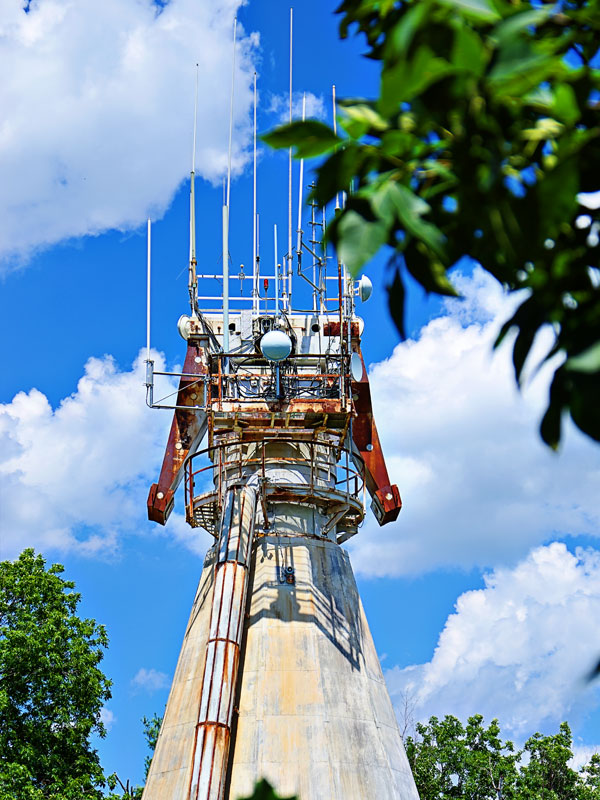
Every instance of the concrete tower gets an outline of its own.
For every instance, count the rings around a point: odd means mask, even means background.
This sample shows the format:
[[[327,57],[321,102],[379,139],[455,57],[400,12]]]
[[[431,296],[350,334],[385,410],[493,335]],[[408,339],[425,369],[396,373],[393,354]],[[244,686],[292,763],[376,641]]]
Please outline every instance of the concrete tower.
[[[187,522],[206,529],[216,539],[206,556],[142,800],[236,800],[251,794],[256,781],[265,776],[281,796],[296,794],[303,800],[419,800],[344,543],[357,533],[365,514],[365,492],[380,526],[396,519],[401,507],[398,489],[389,480],[372,414],[369,384],[360,348],[363,321],[354,314],[355,298],[368,299],[371,284],[365,277],[356,283],[320,246],[325,218],[313,204],[307,245],[299,229],[296,252],[292,252],[290,215],[287,253],[279,264],[276,231],[274,267],[261,275],[255,206],[251,293],[233,296],[230,290],[244,275],[229,276],[228,204],[223,207],[224,268],[219,296],[199,295],[198,286],[215,286],[215,276],[197,273],[192,170],[189,287],[192,313],[179,319],[178,328],[188,347],[174,403],[155,402],[153,361],[147,361],[148,404],[173,409],[173,420],[159,480],[150,488],[148,518],[164,525],[173,507],[176,488],[183,481]]]

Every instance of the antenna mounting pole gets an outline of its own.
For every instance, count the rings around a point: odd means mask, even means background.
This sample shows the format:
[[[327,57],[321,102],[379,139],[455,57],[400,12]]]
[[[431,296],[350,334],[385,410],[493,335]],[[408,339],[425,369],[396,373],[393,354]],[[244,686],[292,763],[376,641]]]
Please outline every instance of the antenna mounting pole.
[[[151,222],[149,218],[147,221],[147,321],[146,341],[147,351],[147,361],[150,361],[150,325],[151,303]]]
[[[257,257],[257,75],[254,71],[253,90],[254,100],[253,135],[253,285],[253,310],[257,313],[258,307],[258,280]]]
[[[288,266],[287,270],[288,290],[288,308],[291,309],[292,295],[292,190],[292,149],[290,146],[288,154],[288,252],[287,256]],[[290,8],[289,56],[289,122],[291,125],[292,119],[292,67],[293,45],[293,8]]]
[[[195,315],[197,302],[196,247],[195,206],[195,157],[196,151],[197,117],[198,93],[198,75],[199,65],[196,64],[195,98],[194,111],[193,141],[192,156],[192,166],[190,180],[190,242],[189,265],[189,274],[188,283],[191,311],[192,315]]]
[[[299,186],[298,215],[297,244],[297,268],[299,275],[301,271],[302,243],[302,213],[304,169],[304,159],[301,159],[300,163]],[[302,120],[305,121],[306,109],[306,92],[303,93],[302,114]]]
[[[235,73],[235,59],[237,18],[235,16],[233,30],[233,53],[230,104],[227,181],[226,202],[223,208],[223,349],[226,354],[229,350],[229,223],[230,201],[231,171],[232,133],[233,121],[233,108]]]

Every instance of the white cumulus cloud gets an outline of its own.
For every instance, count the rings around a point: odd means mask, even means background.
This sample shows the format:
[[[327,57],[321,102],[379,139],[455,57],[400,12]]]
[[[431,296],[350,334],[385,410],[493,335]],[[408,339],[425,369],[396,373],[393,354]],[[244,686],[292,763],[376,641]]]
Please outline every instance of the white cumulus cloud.
[[[571,721],[598,705],[597,687],[586,685],[584,678],[600,656],[600,551],[579,548],[575,554],[568,551],[564,543],[555,543],[535,549],[513,568],[498,568],[485,576],[485,589],[465,592],[457,600],[455,613],[449,615],[430,663],[386,670],[386,680],[399,711],[404,697],[412,697],[419,719],[452,714],[462,719],[479,712],[487,719],[499,718],[506,733],[518,737],[526,736],[546,724],[554,726],[566,718]]]
[[[45,395],[36,389],[18,393],[10,403],[0,405],[0,550],[3,557],[12,557],[26,547],[35,547],[41,550],[76,550],[84,554],[107,554],[118,550],[123,535],[142,530],[146,514],[146,498],[150,484],[157,479],[172,414],[150,410],[144,403],[145,350],[131,370],[119,371],[111,357],[90,358],[74,393],[53,409]],[[196,552],[206,549],[207,535],[197,529],[188,529],[179,515],[173,515],[166,532]],[[165,370],[162,358],[154,353],[156,371]],[[157,397],[168,393],[170,387],[159,384],[157,379]],[[153,526],[158,534],[164,529]]]
[[[104,725],[107,731],[110,731],[116,722],[117,718],[113,711],[112,711],[106,707],[102,707],[100,710],[100,720]]]
[[[305,102],[305,119],[324,119],[326,116],[325,104],[322,96],[309,92],[292,92],[292,120],[302,119],[303,107],[303,102]],[[268,111],[278,117],[278,124],[284,124],[289,122],[289,92],[281,94],[274,94],[270,96],[270,100]]]
[[[153,668],[148,669],[144,668],[140,668],[132,680],[131,683],[134,688],[138,690],[143,690],[151,693],[160,689],[168,688],[170,684],[169,675]]]
[[[508,342],[492,355],[492,345],[502,322],[507,319],[516,299],[506,297],[495,280],[478,268],[471,277],[458,280],[465,299],[446,302],[444,313],[427,324],[415,339],[398,344],[390,358],[371,367],[370,376],[375,414],[391,479],[398,484],[405,504],[398,521],[380,529],[369,514],[363,529],[349,543],[355,569],[366,575],[394,575],[420,573],[442,567],[483,567],[512,562],[526,554],[531,547],[554,538],[572,535],[600,535],[598,447],[569,425],[563,452],[554,455],[539,439],[538,427],[547,397],[549,370],[544,368],[521,393],[516,389]],[[543,340],[536,349],[543,352]]]
[[[32,0],[26,12],[21,2],[4,3],[0,27],[0,105],[3,114],[0,123],[0,264],[13,265],[23,261],[34,248],[50,245],[64,238],[98,233],[111,228],[128,229],[165,210],[180,182],[190,170],[196,63],[199,67],[197,173],[213,182],[223,174],[227,161],[229,90],[232,60],[233,17],[243,0],[172,0],[162,6],[150,0]],[[247,34],[238,23],[234,123],[233,166],[236,171],[245,163],[257,35]]]

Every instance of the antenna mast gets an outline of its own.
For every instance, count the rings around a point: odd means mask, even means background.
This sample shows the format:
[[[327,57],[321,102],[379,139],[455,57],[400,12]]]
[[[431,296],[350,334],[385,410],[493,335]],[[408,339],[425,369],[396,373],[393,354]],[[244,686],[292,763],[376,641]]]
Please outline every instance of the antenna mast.
[[[195,100],[194,109],[193,143],[192,154],[192,167],[190,179],[190,242],[189,265],[189,277],[188,281],[191,311],[194,317],[197,303],[196,246],[195,215],[195,165],[197,122],[198,88],[198,75],[199,65],[196,64]]]
[[[151,297],[151,222],[149,218],[147,221],[147,334],[146,338],[147,352],[147,361],[150,362],[150,329]]]
[[[301,274],[302,241],[302,213],[303,191],[303,177],[304,159],[301,159],[300,164],[299,187],[298,214],[297,243],[297,266],[298,274]],[[303,93],[302,114],[302,121],[305,121],[306,103],[306,92]],[[314,279],[313,281],[313,288],[314,286]]]
[[[232,136],[235,69],[235,58],[237,18],[235,16],[233,31],[233,49],[232,74],[230,100],[229,139],[228,148],[228,161],[226,203],[223,207],[223,349],[226,354],[229,350],[229,223],[230,201]]]
[[[253,311],[258,311],[258,275],[257,252],[257,75],[254,71],[253,91],[254,97],[253,139],[253,291]]]
[[[288,307],[291,311],[292,295],[292,261],[293,257],[292,252],[292,149],[290,146],[288,156],[288,253],[287,257],[288,265]],[[292,65],[293,43],[293,8],[290,8],[289,72],[289,122],[291,125],[292,119]]]

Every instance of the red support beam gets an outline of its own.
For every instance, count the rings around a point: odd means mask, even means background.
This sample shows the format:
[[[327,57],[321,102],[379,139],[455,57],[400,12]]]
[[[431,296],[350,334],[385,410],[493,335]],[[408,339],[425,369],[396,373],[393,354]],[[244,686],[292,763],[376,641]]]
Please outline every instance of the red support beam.
[[[198,410],[187,411],[178,407],[174,412],[173,419],[158,482],[151,486],[147,503],[149,520],[165,525],[173,508],[175,492],[183,476],[183,465],[192,447],[196,447],[205,430],[205,413]],[[204,384],[191,376],[203,376],[208,372],[205,351],[201,344],[201,339],[197,337],[190,337],[177,396],[176,406],[205,406]]]
[[[384,525],[397,519],[402,505],[398,487],[390,481],[373,414],[370,387],[367,373],[362,354],[358,348],[363,370],[360,380],[352,382],[352,391],[356,415],[353,421],[352,432],[354,442],[364,463],[365,471],[365,483],[372,500],[372,509],[380,525]]]

